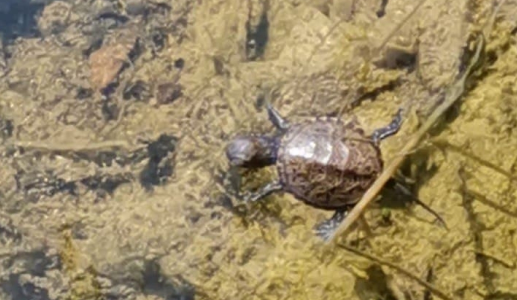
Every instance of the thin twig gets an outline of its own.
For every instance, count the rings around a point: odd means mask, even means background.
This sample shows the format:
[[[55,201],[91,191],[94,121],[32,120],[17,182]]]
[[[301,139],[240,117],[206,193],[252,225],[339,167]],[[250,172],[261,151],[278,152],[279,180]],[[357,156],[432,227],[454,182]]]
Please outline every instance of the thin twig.
[[[440,139],[431,140],[431,144],[432,144],[440,148],[446,148],[462,155],[475,161],[481,165],[488,168],[492,169],[501,174],[505,176],[511,180],[516,180],[517,176],[511,173],[511,171],[506,171],[501,167],[484,159],[466,151],[463,147],[452,144],[445,140]]]
[[[452,298],[448,296],[437,288],[425,281],[421,279],[417,276],[399,266],[394,264],[390,262],[366,253],[352,247],[342,244],[338,244],[337,246],[348,251],[377,263],[392,268],[417,282],[428,290],[433,294],[438,297],[445,300],[452,300]]]

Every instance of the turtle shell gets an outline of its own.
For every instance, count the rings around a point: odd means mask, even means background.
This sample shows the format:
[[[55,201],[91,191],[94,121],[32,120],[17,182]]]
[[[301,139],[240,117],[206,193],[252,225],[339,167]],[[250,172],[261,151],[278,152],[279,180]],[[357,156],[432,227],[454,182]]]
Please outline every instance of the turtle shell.
[[[365,192],[373,183],[384,166],[380,150],[365,133],[356,119],[344,122],[334,118],[318,118],[313,120],[291,125],[280,141],[280,146],[278,152],[277,168],[280,179],[285,191],[292,194],[298,199],[314,207],[331,210],[342,208],[355,204]]]

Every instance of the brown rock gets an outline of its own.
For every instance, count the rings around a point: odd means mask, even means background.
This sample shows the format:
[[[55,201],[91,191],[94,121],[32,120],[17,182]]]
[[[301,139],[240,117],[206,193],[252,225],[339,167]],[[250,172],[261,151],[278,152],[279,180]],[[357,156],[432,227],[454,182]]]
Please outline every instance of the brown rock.
[[[126,27],[121,29],[106,37],[104,41],[104,45],[99,49],[91,54],[89,58],[90,68],[90,80],[93,88],[97,90],[101,90],[105,88],[116,79],[117,76],[122,69],[125,63],[130,63],[130,54],[135,48],[138,38],[138,28],[136,24],[128,24]]]
[[[113,44],[115,45],[105,46],[92,53],[89,58],[90,70],[91,70],[90,79],[93,88],[97,90],[101,90],[108,86],[117,76],[123,66],[129,59],[127,55],[129,51],[127,48],[120,44]]]

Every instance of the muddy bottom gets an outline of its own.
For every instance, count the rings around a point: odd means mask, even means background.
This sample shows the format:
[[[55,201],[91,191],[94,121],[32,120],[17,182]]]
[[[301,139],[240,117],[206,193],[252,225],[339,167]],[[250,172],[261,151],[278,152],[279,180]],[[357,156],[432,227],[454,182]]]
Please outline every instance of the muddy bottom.
[[[0,5],[0,299],[361,299],[517,299],[517,192],[514,181],[517,173],[517,90],[516,1],[356,1],[232,0],[190,1],[152,0],[12,1]],[[263,105],[269,100],[291,123],[329,114],[343,119],[356,118],[368,133],[387,124],[400,107],[405,110],[401,131],[381,143],[383,159],[389,163],[461,75],[472,55],[473,40],[481,32],[488,33],[480,65],[485,67],[468,83],[464,96],[447,114],[406,161],[400,172],[411,192],[443,217],[449,229],[442,228],[425,209],[399,197],[383,197],[370,206],[365,215],[371,233],[358,227],[334,244],[326,244],[314,234],[313,226],[330,217],[333,212],[311,208],[286,193],[276,193],[255,203],[242,203],[237,191],[253,190],[277,178],[276,168],[230,171],[223,147],[237,134],[274,132]],[[494,19],[492,30],[484,26]]]

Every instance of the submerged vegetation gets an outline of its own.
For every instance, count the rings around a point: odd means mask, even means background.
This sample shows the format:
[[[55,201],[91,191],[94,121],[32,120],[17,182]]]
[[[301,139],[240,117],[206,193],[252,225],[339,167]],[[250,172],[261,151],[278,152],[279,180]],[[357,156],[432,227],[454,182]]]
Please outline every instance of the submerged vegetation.
[[[516,4],[512,1],[416,1],[218,0],[209,1],[133,0],[5,0],[0,5],[0,237],[0,299],[416,299],[517,299],[517,191],[515,187],[517,133],[517,87]],[[354,224],[334,236],[334,243],[325,244],[313,234],[312,227],[332,214],[303,205],[287,194],[276,194],[254,204],[240,202],[239,191],[259,187],[276,175],[273,169],[238,170],[230,169],[223,150],[232,136],[243,133],[272,131],[263,107],[267,100],[293,122],[323,115],[357,119],[368,133],[384,125],[401,106],[406,113],[401,131],[381,145],[386,171],[402,177],[415,196],[438,212],[449,228],[438,227],[424,209],[392,196],[373,197],[362,212],[370,228],[367,232]]]

